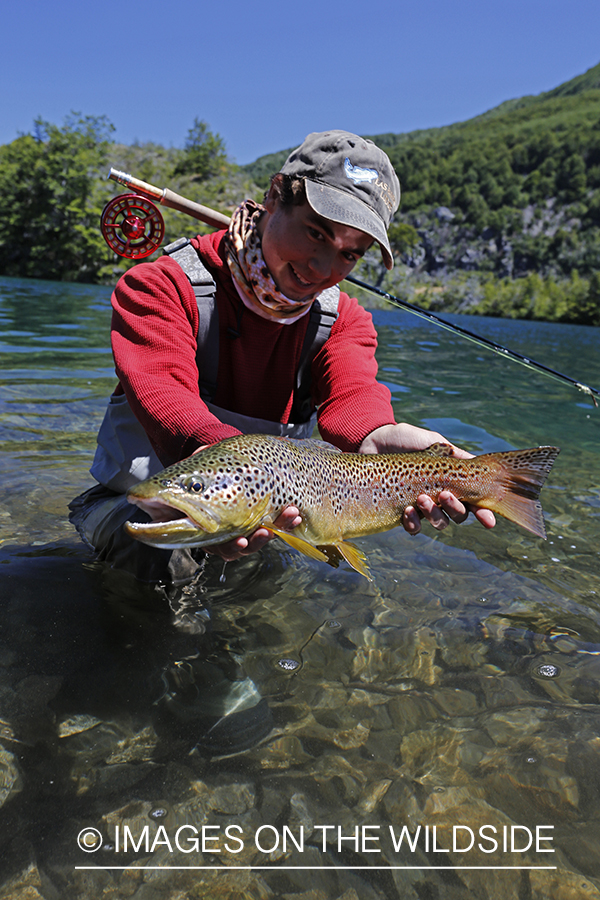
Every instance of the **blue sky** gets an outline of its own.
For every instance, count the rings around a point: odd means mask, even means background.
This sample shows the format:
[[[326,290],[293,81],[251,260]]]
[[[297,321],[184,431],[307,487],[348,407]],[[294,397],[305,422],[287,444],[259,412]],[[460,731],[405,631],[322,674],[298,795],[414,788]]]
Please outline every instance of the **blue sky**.
[[[0,64],[0,144],[31,130],[36,116],[60,125],[72,109],[87,115],[106,115],[116,128],[115,138],[125,143],[150,141],[181,147],[196,115],[223,137],[231,157],[244,164],[263,154],[299,144],[308,132],[338,127],[363,134],[409,131],[468,119],[507,99],[548,90],[600,62],[600,3],[596,0],[507,0],[495,3],[478,0],[352,0],[291,3],[279,0],[233,0],[217,3],[158,0],[91,3],[81,0],[23,0],[3,6]]]

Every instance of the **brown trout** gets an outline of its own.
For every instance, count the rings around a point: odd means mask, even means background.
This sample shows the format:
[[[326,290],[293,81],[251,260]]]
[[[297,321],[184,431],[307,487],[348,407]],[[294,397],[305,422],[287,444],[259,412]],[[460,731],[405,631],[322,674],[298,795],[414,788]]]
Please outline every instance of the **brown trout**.
[[[399,526],[406,507],[413,506],[422,492],[437,502],[441,491],[449,490],[459,499],[476,507],[488,508],[541,537],[546,538],[539,492],[559,451],[551,446],[481,455],[468,460],[453,458],[450,445],[434,444],[425,451],[397,454],[350,454],[317,440],[299,440],[260,435],[242,435],[223,440],[168,468],[132,488],[126,497],[149,513],[153,521],[146,523],[127,522],[125,528],[134,538],[158,548],[207,547],[253,533],[260,525],[268,528],[296,550],[337,567],[341,557],[365,577],[370,578],[365,554],[347,540]],[[289,504],[298,507],[303,523],[290,533],[274,528],[272,523]]]

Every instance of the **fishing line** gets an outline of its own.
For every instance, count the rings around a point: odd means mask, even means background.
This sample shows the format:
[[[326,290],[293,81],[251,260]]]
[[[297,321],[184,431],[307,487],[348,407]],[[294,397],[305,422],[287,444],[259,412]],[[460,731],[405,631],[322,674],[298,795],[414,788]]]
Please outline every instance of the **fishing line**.
[[[460,335],[466,339],[511,360],[560,382],[570,384],[590,397],[595,407],[599,407],[596,397],[600,397],[600,392],[588,386],[543,364],[529,358],[483,337],[451,323],[415,305],[400,299],[378,288],[349,275],[345,280],[385,299],[393,306],[412,313],[422,318],[433,322],[446,330]]]
[[[599,407],[596,397],[600,397],[600,392],[547,366],[451,323],[415,305],[402,300],[378,288],[349,275],[345,280],[383,298],[392,305],[432,322],[445,329],[461,336],[506,358],[563,383],[568,383],[589,396],[595,407]],[[120,255],[130,258],[146,256],[161,243],[152,243],[145,234],[139,241],[136,235],[139,222],[130,209],[119,205],[135,194],[113,198],[106,206],[102,218],[103,234],[113,250]],[[134,189],[136,193],[218,228],[227,227],[230,221],[229,217],[185,198],[165,188],[159,188],[111,167],[108,178]],[[124,220],[117,223],[104,221],[108,213],[108,218],[124,215]],[[126,250],[135,241],[142,245],[131,251]],[[114,227],[118,230],[114,234],[110,229]],[[160,218],[160,213],[153,207],[156,214]]]

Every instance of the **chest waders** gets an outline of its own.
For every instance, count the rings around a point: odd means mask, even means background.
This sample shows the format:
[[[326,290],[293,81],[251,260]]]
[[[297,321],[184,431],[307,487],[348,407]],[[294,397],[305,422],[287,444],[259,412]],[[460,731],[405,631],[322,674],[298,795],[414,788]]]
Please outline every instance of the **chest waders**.
[[[71,502],[70,518],[85,542],[96,550],[99,558],[111,562],[114,567],[127,569],[144,581],[166,580],[176,583],[188,580],[199,567],[190,550],[170,551],[147,547],[128,537],[121,526],[128,520],[146,521],[146,514],[126,502],[124,495],[129,488],[163,469],[146,433],[134,414],[124,394],[111,396],[97,439],[98,446],[90,472],[99,484]],[[290,423],[286,424],[242,415],[216,406],[212,401],[216,393],[219,355],[219,323],[215,280],[188,239],[182,238],[165,247],[165,252],[180,265],[190,282],[197,301],[199,317],[196,360],[198,368],[200,397],[219,420],[246,433],[260,433],[298,438],[310,437],[317,422],[311,398],[311,368],[313,359],[328,338],[338,314],[339,287],[335,286],[321,293],[313,303],[296,377]]]
[[[222,422],[237,428],[244,433],[257,433],[298,438],[311,437],[316,425],[316,411],[313,407],[311,397],[311,369],[312,361],[331,333],[331,329],[337,317],[340,291],[337,285],[321,293],[314,302],[309,313],[309,321],[295,381],[293,405],[290,415],[290,423],[284,424],[264,419],[245,416],[217,406],[212,402],[216,393],[219,352],[219,319],[216,301],[216,283],[188,239],[183,238],[165,247],[164,252],[179,264],[191,282],[197,301],[199,317],[199,326],[197,340],[197,356],[200,396],[212,413]]]

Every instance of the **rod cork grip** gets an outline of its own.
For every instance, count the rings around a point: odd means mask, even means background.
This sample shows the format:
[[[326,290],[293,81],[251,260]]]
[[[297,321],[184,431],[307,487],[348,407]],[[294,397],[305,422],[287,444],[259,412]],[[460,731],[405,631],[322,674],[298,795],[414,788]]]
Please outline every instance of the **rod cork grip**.
[[[186,198],[166,188],[162,189],[134,177],[128,174],[111,167],[108,178],[134,190],[140,194],[169,208],[179,211],[199,220],[212,227],[219,228],[228,227],[231,218],[225,215]]]

